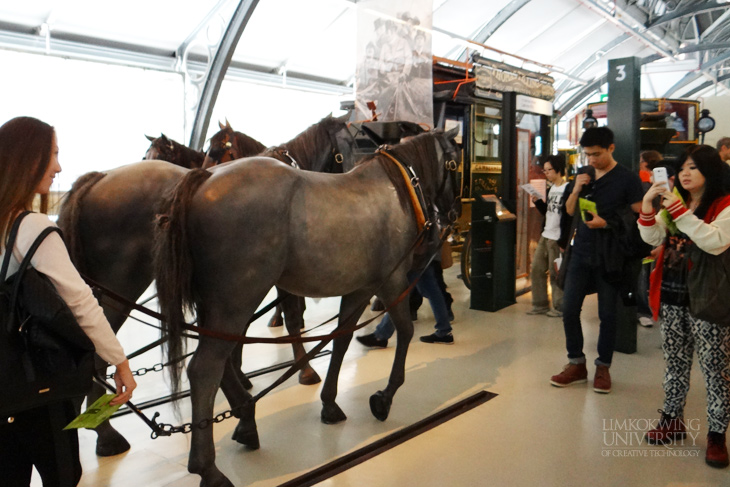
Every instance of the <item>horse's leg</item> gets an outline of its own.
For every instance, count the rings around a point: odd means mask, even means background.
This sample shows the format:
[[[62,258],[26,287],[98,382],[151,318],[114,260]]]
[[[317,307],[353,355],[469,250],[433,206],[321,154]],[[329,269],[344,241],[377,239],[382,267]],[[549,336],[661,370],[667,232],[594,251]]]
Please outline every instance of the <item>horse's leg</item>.
[[[275,306],[275,310],[268,324],[268,327],[280,327],[284,325],[284,320],[283,316],[284,310],[281,303]],[[290,295],[281,289],[277,288],[277,296],[281,297],[285,295],[290,297]]]
[[[93,430],[97,433],[96,454],[103,457],[112,456],[126,452],[130,449],[130,445],[126,439],[110,424],[109,420],[106,420]],[[116,334],[126,320],[131,308],[125,308],[120,311],[114,310],[107,306],[102,306],[115,334]],[[92,387],[87,395],[87,405],[91,405],[100,397],[108,392],[105,388],[93,381]],[[105,377],[107,373],[107,362],[95,354],[95,368],[101,377]]]
[[[235,368],[238,379],[245,389],[250,390],[253,386],[253,385],[242,369],[242,354],[243,344],[237,343],[231,353],[229,360],[233,365],[234,369]]]
[[[213,423],[207,421],[213,418],[215,398],[223,377],[233,345],[233,343],[201,337],[198,347],[188,366],[188,373],[191,389],[192,415],[191,447],[189,455],[188,468],[189,472],[201,475],[200,487],[233,487],[233,485],[215,465],[215,449],[213,437]],[[201,422],[205,422],[204,427],[200,426]]]
[[[352,337],[352,333],[338,336],[333,341],[333,350],[329,367],[321,395],[323,405],[321,413],[321,421],[326,424],[335,424],[346,420],[347,416],[335,402],[338,390],[338,379],[343,359]],[[340,315],[337,329],[354,325],[358,320],[367,306],[371,293],[365,292],[357,292],[342,297],[340,308]]]
[[[259,449],[259,441],[255,421],[255,404],[251,402],[252,396],[248,393],[244,384],[239,380],[240,364],[236,365],[229,357],[225,367],[221,383],[221,388],[226,397],[235,417],[239,418],[239,422],[233,434],[232,439],[252,449]],[[237,345],[233,351],[234,356],[239,350],[239,357],[241,348]]]
[[[279,289],[279,295],[287,295],[281,304],[284,314],[286,327],[290,336],[299,336],[304,323],[303,319],[304,307],[305,307],[304,298],[286,293],[287,292]],[[312,385],[322,381],[316,371],[307,362],[303,364],[299,374],[299,383],[305,385]],[[298,342],[292,344],[294,359],[298,360],[304,356],[306,352],[302,343]]]
[[[373,394],[370,399],[370,406],[372,414],[380,421],[385,421],[388,417],[393,398],[398,388],[404,383],[405,375],[405,362],[409,344],[413,335],[413,326],[410,316],[408,298],[391,307],[389,313],[396,330],[397,341],[394,360],[388,384],[386,388]],[[396,300],[400,293],[384,291],[381,295],[383,302],[390,303]]]

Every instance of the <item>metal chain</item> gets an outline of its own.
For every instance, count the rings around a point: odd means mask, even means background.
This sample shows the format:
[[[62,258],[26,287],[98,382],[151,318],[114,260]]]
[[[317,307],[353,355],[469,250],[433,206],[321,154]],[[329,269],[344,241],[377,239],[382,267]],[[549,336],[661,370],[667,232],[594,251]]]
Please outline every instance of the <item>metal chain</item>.
[[[178,427],[171,424],[161,423],[157,423],[158,429],[157,431],[153,431],[151,435],[152,439],[155,439],[160,436],[169,436],[175,433],[182,433],[186,434],[191,433],[194,426],[192,423],[184,423]],[[234,416],[234,409],[230,409],[223,412],[210,419],[204,419],[198,422],[197,428],[202,429],[206,428],[212,424],[219,423]]]
[[[159,372],[163,371],[164,367],[167,367],[187,358],[195,352],[191,352],[187,354],[180,358],[169,361],[166,363],[158,363],[151,367],[141,368],[132,372],[132,376],[143,376],[150,372]],[[108,379],[113,379],[115,374],[109,374],[105,377]]]

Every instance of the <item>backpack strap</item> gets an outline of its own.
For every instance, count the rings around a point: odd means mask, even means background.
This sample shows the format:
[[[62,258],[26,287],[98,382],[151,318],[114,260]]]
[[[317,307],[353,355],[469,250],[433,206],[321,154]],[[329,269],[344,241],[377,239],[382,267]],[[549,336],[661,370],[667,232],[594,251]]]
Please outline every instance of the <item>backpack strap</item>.
[[[37,237],[24,257],[20,265],[18,272],[13,276],[14,280],[9,305],[11,310],[15,310],[17,305],[17,300],[20,288],[25,272],[30,265],[31,267],[31,261],[35,253],[46,237],[52,233],[57,232],[62,238],[62,233],[60,229],[56,227],[47,227]],[[11,331],[17,328],[16,322],[16,317],[15,313],[11,313],[7,326],[8,331]]]
[[[14,222],[7,242],[5,248],[6,249],[0,272],[0,282],[4,282],[7,278],[7,274],[9,267],[10,258],[12,254],[19,227],[24,217],[33,212],[30,211],[25,211],[18,216]]]

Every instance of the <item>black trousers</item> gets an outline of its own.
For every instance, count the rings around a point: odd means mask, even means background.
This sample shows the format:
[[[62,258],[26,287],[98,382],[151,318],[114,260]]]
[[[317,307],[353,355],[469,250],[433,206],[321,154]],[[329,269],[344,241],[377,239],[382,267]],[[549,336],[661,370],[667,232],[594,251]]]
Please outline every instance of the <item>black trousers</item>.
[[[37,469],[42,479],[43,487],[75,487],[80,480],[82,471],[79,456],[78,434],[76,429],[62,430],[77,414],[73,404],[68,401],[22,412],[15,415],[11,419],[4,417],[0,419],[0,485],[7,487],[26,487],[30,485],[33,465]]]

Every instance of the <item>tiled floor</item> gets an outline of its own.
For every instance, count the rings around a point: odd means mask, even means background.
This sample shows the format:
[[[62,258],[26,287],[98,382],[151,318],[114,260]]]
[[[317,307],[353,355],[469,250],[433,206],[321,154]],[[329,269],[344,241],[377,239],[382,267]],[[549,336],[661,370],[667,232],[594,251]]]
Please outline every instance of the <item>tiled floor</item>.
[[[368,397],[386,384],[394,349],[366,351],[353,340],[340,376],[339,404],[348,416],[347,422],[329,427],[320,422],[319,386],[301,386],[293,378],[259,402],[256,414],[262,449],[249,452],[229,438],[235,423],[231,420],[215,426],[217,464],[236,486],[274,487],[484,389],[499,394],[496,398],[401,445],[324,482],[322,486],[559,486],[730,486],[730,471],[709,468],[704,462],[706,428],[704,387],[699,370],[695,367],[686,413],[691,435],[682,447],[651,447],[639,441],[648,422],[656,421],[662,402],[662,360],[658,327],[638,329],[638,353],[616,355],[611,370],[615,387],[610,395],[595,394],[589,384],[562,389],[549,386],[548,378],[566,363],[561,319],[526,315],[531,295],[518,297],[518,303],[493,314],[469,309],[469,291],[456,278],[457,266],[446,271],[446,280],[455,299],[454,346],[420,344],[416,337],[432,333],[433,319],[428,305],[421,309],[407,363],[406,384],[397,392],[388,421],[380,423],[369,414]],[[200,478],[185,471],[190,437],[182,435],[152,440],[145,425],[131,414],[115,421],[118,429],[130,440],[133,449],[118,457],[98,459],[94,453],[95,433],[81,431],[81,454],[85,473],[80,485],[89,487],[170,486],[198,486]],[[287,347],[258,345],[244,349],[244,370],[253,370],[291,358]],[[588,361],[594,360],[597,329],[595,296],[588,299],[583,313]],[[135,398],[139,402],[165,393],[165,379],[159,373],[140,378]],[[128,350],[155,338],[157,333],[129,323],[120,335]],[[306,319],[310,324],[331,316],[338,303],[334,298],[316,302],[308,300]],[[159,407],[164,423],[189,421],[188,401],[182,400],[180,418],[175,420],[170,406]],[[267,328],[264,320],[251,328],[250,335],[271,336],[282,332]],[[155,364],[160,354],[153,352],[134,361],[133,368]],[[254,378],[254,393],[275,379],[275,373]],[[329,358],[316,359],[313,366],[323,377]],[[227,405],[220,394],[216,410],[223,411]]]

